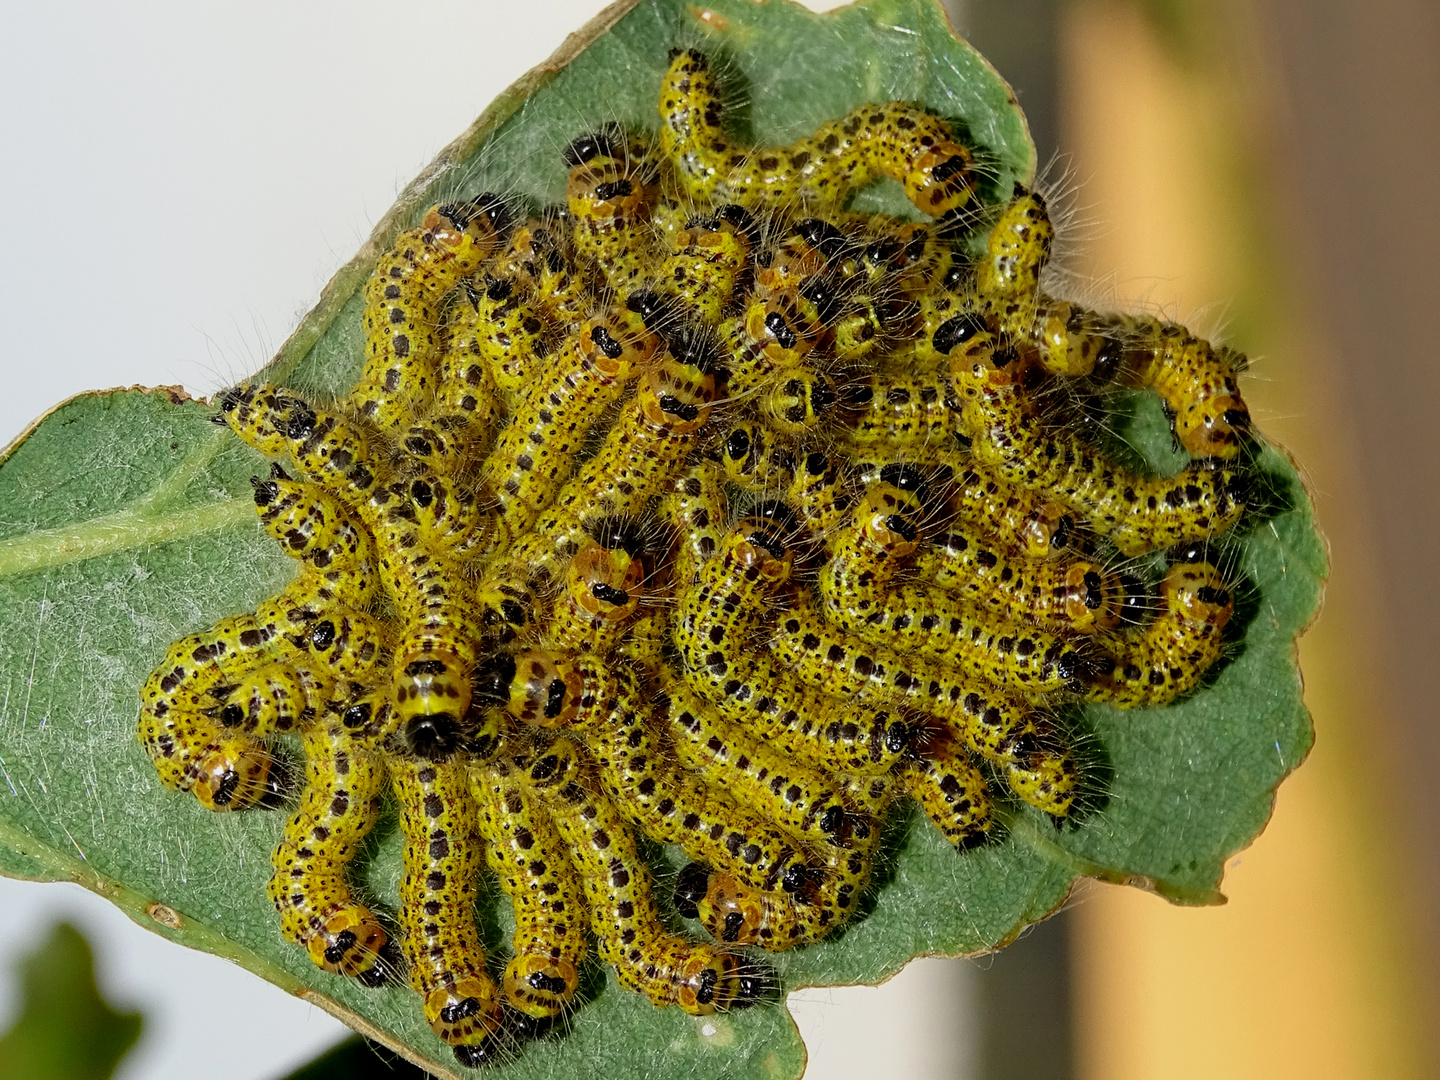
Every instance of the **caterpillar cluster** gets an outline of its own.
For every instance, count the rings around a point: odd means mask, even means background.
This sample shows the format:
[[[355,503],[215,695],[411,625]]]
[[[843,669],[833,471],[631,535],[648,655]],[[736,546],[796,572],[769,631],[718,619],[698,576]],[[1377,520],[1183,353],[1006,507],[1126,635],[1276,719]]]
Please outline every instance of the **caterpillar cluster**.
[[[1062,823],[1087,785],[1064,714],[1076,702],[1158,707],[1192,691],[1220,656],[1235,591],[1208,546],[1244,513],[1248,418],[1234,379],[1241,359],[1168,323],[1094,313],[1040,291],[1052,231],[1042,198],[1021,188],[1001,207],[979,207],[977,158],[943,120],[905,102],[863,106],[788,147],[749,149],[730,142],[706,58],[676,50],[661,85],[659,139],[606,125],[568,146],[566,204],[532,214],[494,194],[434,207],[383,256],[364,290],[364,374],[347,398],[328,406],[279,387],[250,382],[221,394],[216,419],[277,464],[254,488],[262,525],[301,566],[295,581],[255,610],[178,641],[144,686],[138,735],[165,784],[221,811],[285,798],[272,757],[276,737],[296,733],[305,750],[304,790],[275,851],[270,893],[284,934],[324,970],[374,984],[403,966],[432,1028],[466,1066],[483,1063],[572,1010],[591,942],[624,987],[698,1015],[767,997],[767,968],[742,946],[781,951],[826,938],[853,918],[870,878],[885,813],[911,799],[960,852],[995,841],[1005,814],[1029,806]],[[1193,461],[1175,477],[1141,476],[1108,455],[1084,403],[1115,385],[1153,388]],[[387,788],[399,806],[405,861],[397,921],[363,903],[346,876]],[[483,953],[472,910],[482,865],[489,865],[516,912],[513,956],[499,969]],[[675,933],[636,842],[678,845],[691,860],[672,888],[674,911],[700,921],[712,942]],[[900,182],[924,223],[845,210],[850,193],[879,176]],[[967,232],[988,221],[982,256],[965,256]]]

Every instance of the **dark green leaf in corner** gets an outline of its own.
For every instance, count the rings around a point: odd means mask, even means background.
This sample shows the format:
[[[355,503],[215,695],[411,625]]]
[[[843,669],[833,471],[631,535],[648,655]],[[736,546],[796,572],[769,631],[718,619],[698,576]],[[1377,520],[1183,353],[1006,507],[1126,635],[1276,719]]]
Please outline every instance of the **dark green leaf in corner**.
[[[144,1019],[138,1012],[115,1012],[96,987],[92,950],[77,928],[64,922],[55,925],[46,941],[20,961],[18,974],[22,1007],[14,1024],[0,1039],[0,1080],[107,1080],[140,1035]]]
[[[449,1052],[430,1034],[408,989],[372,991],[318,971],[280,936],[264,889],[281,815],[263,812],[213,816],[161,787],[133,737],[139,685],[172,639],[252,606],[293,574],[293,565],[258,530],[246,479],[263,468],[258,456],[206,421],[208,408],[167,391],[85,395],[57,408],[0,463],[0,871],[16,877],[75,880],[108,897],[148,929],[236,961],[442,1076],[457,1075]],[[1229,659],[1198,696],[1171,709],[1124,713],[1095,706],[1076,716],[1099,783],[1088,808],[1058,832],[1035,811],[1016,812],[1004,843],[959,856],[920,818],[892,821],[888,858],[869,914],[834,941],[777,959],[785,987],[880,981],[917,954],[967,954],[998,946],[1058,906],[1082,874],[1147,886],[1180,903],[1216,903],[1225,860],[1264,828],[1276,785],[1304,758],[1313,737],[1294,661],[1294,640],[1313,615],[1326,568],[1309,501],[1287,457],[1267,449],[1257,464],[1272,505],[1224,543],[1245,584]],[[655,92],[670,46],[695,44],[730,58],[751,94],[747,122],[757,141],[787,141],[864,100],[910,99],[959,120],[992,161],[997,192],[1034,176],[1034,149],[1009,89],[970,47],[954,39],[938,7],[927,0],[872,0],[822,16],[783,1],[715,0],[705,8],[674,0],[615,5],[503,96],[404,194],[357,257],[340,272],[267,370],[270,379],[322,394],[343,391],[357,376],[362,356],[359,287],[392,237],[432,202],[489,188],[557,202],[564,188],[557,149],[598,118],[653,129]],[[781,1006],[701,1019],[654,1007],[597,974],[598,993],[578,1010],[569,1036],[528,1047],[516,1061],[487,1075],[510,1077],[676,1075],[783,1078],[799,1076],[805,1052]],[[400,847],[392,825],[376,843],[367,878],[382,904],[395,902]],[[1162,461],[1169,434],[1154,402],[1137,407],[1125,435],[1153,461]],[[861,193],[866,209],[897,208],[884,187]]]

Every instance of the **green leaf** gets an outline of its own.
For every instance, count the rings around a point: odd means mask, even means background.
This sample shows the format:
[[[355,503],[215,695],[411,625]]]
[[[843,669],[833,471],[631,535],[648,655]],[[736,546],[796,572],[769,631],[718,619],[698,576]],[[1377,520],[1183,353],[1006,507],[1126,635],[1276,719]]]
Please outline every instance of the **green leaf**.
[[[280,814],[207,815],[193,800],[163,790],[134,738],[138,687],[171,640],[256,604],[295,572],[255,522],[247,480],[264,462],[206,419],[210,409],[165,391],[84,395],[57,408],[7,453],[0,476],[0,872],[27,878],[76,881],[106,896],[154,932],[234,960],[443,1077],[457,1075],[448,1052],[424,1025],[417,999],[402,987],[375,992],[319,971],[281,938],[264,890]],[[1269,817],[1274,787],[1304,758],[1313,736],[1294,661],[1294,641],[1315,611],[1326,566],[1307,495],[1286,455],[1267,448],[1255,464],[1271,504],[1224,540],[1245,587],[1229,660],[1200,694],[1173,708],[1125,713],[1095,706],[1075,715],[1100,787],[1087,810],[1058,831],[1036,811],[1015,811],[1004,842],[960,856],[913,812],[890,823],[886,866],[867,915],[836,940],[775,959],[785,987],[881,981],[917,954],[965,954],[996,947],[1059,906],[1082,874],[1145,886],[1181,903],[1217,903],[1225,859],[1254,839]],[[749,91],[748,125],[757,141],[786,141],[864,100],[914,99],[960,121],[993,160],[997,193],[1034,176],[1034,150],[1011,92],[977,53],[955,38],[930,0],[872,0],[822,16],[785,2],[648,0],[614,6],[503,96],[408,189],[265,371],[270,379],[321,394],[342,392],[357,376],[362,350],[359,288],[381,251],[433,201],[490,188],[557,202],[565,179],[556,149],[598,118],[653,129],[656,89],[670,46],[696,44],[730,59]],[[700,1020],[654,1007],[597,973],[600,990],[578,1012],[570,1035],[526,1048],[504,1076],[704,1075],[794,1077],[803,1069],[803,1048],[781,1005]],[[1144,396],[1119,416],[1123,435],[1154,465],[1168,460],[1170,435],[1156,401]],[[400,848],[393,824],[383,825],[367,875],[381,902],[395,903]],[[868,208],[903,209],[895,187],[861,193]],[[493,917],[488,945],[504,943]],[[507,915],[494,893],[481,904]]]
[[[107,1080],[139,1036],[144,1021],[138,1012],[117,1013],[102,996],[95,983],[92,950],[77,928],[64,922],[55,925],[47,941],[19,963],[24,1004],[18,1019],[0,1041],[0,1080]]]

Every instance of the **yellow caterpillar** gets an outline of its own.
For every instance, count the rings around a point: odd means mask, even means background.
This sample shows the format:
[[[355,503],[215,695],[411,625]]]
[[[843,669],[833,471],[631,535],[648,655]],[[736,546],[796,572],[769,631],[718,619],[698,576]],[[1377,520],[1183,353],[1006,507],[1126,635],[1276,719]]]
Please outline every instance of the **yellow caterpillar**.
[[[1028,620],[1064,631],[1088,634],[1114,629],[1137,599],[1139,583],[1089,560],[1043,561],[1009,557],[955,523],[919,550],[913,568],[922,577],[980,609],[987,609],[1013,621]]]
[[[692,912],[716,939],[729,944],[756,945],[769,951],[784,951],[825,938],[852,918],[872,870],[874,852],[880,836],[879,826],[866,819],[859,819],[850,833],[847,846],[831,845],[826,850],[823,873],[805,889],[790,894],[778,889],[757,889],[726,873],[712,873],[693,863],[681,875],[676,898],[682,913]]]
[[[1119,643],[1114,658],[1108,658],[1088,682],[1087,697],[1123,708],[1163,705],[1193,690],[1219,657],[1223,643],[1221,634],[1234,609],[1233,591],[1213,564],[1205,558],[1203,547],[1195,546],[1180,552],[1180,560],[1170,567],[1160,586],[1160,608],[1154,620],[1136,638]]]
[[[311,724],[304,732],[305,786],[301,803],[286,823],[284,837],[272,855],[273,872],[267,894],[280,915],[281,930],[286,939],[304,948],[314,964],[326,971],[355,977],[367,985],[379,985],[386,977],[388,935],[369,908],[354,899],[344,875],[379,816],[379,797],[385,782],[385,770],[376,751],[360,745],[333,715]]]
[[[438,371],[438,306],[445,293],[499,247],[509,223],[509,211],[499,197],[486,193],[468,202],[430,207],[419,228],[400,233],[393,248],[380,261],[364,288],[366,344],[365,370],[346,402],[361,416],[385,430],[401,426],[423,412],[434,390]]]
[[[567,181],[566,201],[573,221],[573,238],[577,253],[588,262],[614,293],[623,300],[644,280],[650,268],[653,233],[650,226],[658,191],[658,174],[642,148],[631,142],[619,125],[611,125],[575,139],[562,155],[570,169]]]
[[[1039,273],[1049,258],[1054,232],[1043,198],[1019,189],[988,235],[986,257],[980,262],[976,285],[986,311],[999,330],[1032,343],[1043,366],[1066,376],[1087,375],[1098,366],[1117,369],[1109,374],[1131,385],[1154,388],[1173,415],[1176,438],[1190,454],[1220,458],[1236,457],[1251,423],[1233,372],[1244,367],[1244,357],[1198,338],[1183,327],[1151,317],[1100,317],[1076,305],[1044,296],[1039,290]]]
[[[965,678],[958,672],[927,660],[837,633],[805,599],[799,599],[780,616],[770,643],[780,664],[797,679],[838,696],[877,697],[941,717],[980,754],[1006,764],[1024,760],[1028,769],[1040,768],[1056,778],[1054,785],[1041,793],[1040,810],[1062,817],[1073,798],[1073,789],[1064,782],[1076,772],[1067,751],[1059,749],[1053,761],[1035,762],[1030,744],[1037,730],[1029,707],[1009,693]],[[1028,786],[1016,792],[1026,799],[1031,794]]]
[[[744,805],[763,807],[768,818],[801,838],[831,844],[846,826],[845,808],[834,787],[821,772],[798,764],[718,717],[706,702],[681,683],[675,683],[655,712],[668,724],[677,760]]]
[[[606,797],[576,744],[561,738],[537,753],[524,777],[551,809],[555,824],[581,876],[590,909],[590,920],[601,958],[612,965],[621,984],[646,996],[656,1006],[674,1005],[695,1016],[752,1003],[764,993],[765,983],[754,968],[737,955],[670,935],[654,905],[650,872],[638,855],[630,826]]]
[[[989,841],[994,826],[992,801],[984,779],[958,740],[948,739],[943,745],[928,747],[920,757],[899,773],[901,790],[913,798],[945,838],[962,851]]]
[[[560,1015],[572,1003],[579,984],[579,967],[588,953],[588,915],[578,875],[565,845],[550,818],[549,812],[517,772],[512,757],[502,750],[470,771],[472,789],[478,813],[477,826],[486,844],[486,859],[512,903],[516,925],[513,937],[514,956],[506,965],[502,986],[505,1001],[528,1016],[542,1020]]]
[[[474,913],[476,882],[482,856],[465,762],[457,756],[441,763],[400,757],[391,762],[390,771],[404,839],[404,872],[401,884],[400,921],[411,986],[421,995],[426,1022],[452,1049],[460,1064],[474,1067],[495,1059],[500,1049],[502,1022],[499,991],[485,970],[485,954],[477,934]]]
[[[899,654],[935,661],[996,686],[1012,686],[1034,694],[1066,689],[1081,668],[1081,658],[1075,647],[1057,634],[984,615],[942,589],[920,582],[891,582],[902,561],[916,549],[921,508],[915,495],[884,482],[871,486],[850,524],[832,538],[829,562],[822,567],[817,582],[826,621],[836,629]]]
[[[680,182],[692,199],[784,207],[799,204],[840,204],[852,191],[883,175],[899,181],[916,208],[936,218],[964,207],[972,198],[972,154],[956,142],[947,123],[913,106],[901,102],[859,106],[844,117],[821,125],[814,133],[784,148],[738,148],[723,134],[721,109],[713,75],[704,56],[693,50],[675,51],[662,82],[660,98],[660,147],[674,165]]]

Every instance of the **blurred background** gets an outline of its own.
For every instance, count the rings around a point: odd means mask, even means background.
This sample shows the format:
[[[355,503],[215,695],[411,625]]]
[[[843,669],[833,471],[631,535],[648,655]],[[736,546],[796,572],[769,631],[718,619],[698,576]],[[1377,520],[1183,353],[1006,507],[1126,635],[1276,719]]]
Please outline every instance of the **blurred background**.
[[[1440,332],[1440,7],[1416,0],[950,0],[954,22],[1015,86],[1067,215],[1066,262],[1099,298],[1161,311],[1247,351],[1255,361],[1244,389],[1262,430],[1304,463],[1335,563],[1324,615],[1300,646],[1318,738],[1311,760],[1280,789],[1271,827],[1228,867],[1225,907],[1187,911],[1131,889],[1089,885],[1060,913],[995,958],[917,961],[884,987],[805,992],[790,999],[811,1051],[811,1080],[888,1075],[965,1078],[1416,1077],[1435,1075],[1440,1024],[1440,581],[1432,551],[1440,529],[1440,366],[1432,362]],[[87,388],[174,383],[206,395],[264,362],[400,189],[488,101],[594,13],[596,0],[413,2],[399,19],[389,4],[247,2],[14,5],[7,13],[0,118],[0,307],[6,332],[0,444],[59,400]],[[70,1061],[68,1075],[160,1080],[191,1076],[202,1053],[208,1080],[273,1080],[347,1038],[336,1021],[223,961],[166,944],[77,887],[0,881],[0,1034],[0,1078],[35,1075],[30,1018],[49,1001],[82,1001],[104,1061]],[[375,72],[398,57],[426,64],[425,92],[382,93]],[[343,1046],[346,1062],[375,1062],[367,1050]],[[89,939],[100,993],[76,991],[90,981]]]

